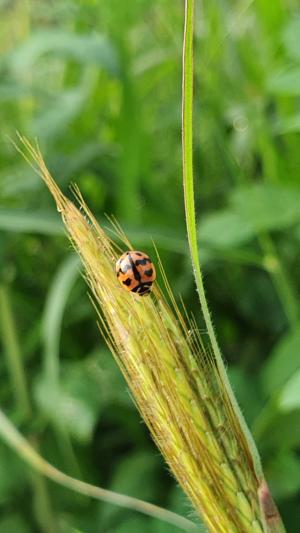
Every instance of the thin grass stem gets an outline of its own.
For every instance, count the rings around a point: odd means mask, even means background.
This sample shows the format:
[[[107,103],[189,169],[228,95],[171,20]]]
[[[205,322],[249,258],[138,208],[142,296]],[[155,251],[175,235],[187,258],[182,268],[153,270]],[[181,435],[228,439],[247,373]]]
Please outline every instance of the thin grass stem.
[[[14,449],[18,456],[37,472],[50,479],[56,483],[77,493],[115,505],[133,510],[163,521],[171,524],[181,529],[188,531],[196,531],[197,527],[193,522],[177,514],[150,503],[128,496],[104,489],[76,479],[62,472],[43,459],[37,452],[21,434],[0,409],[0,433],[1,437],[10,448]]]
[[[76,279],[77,279],[80,273],[79,267],[80,262],[77,256],[71,254],[62,264],[56,273],[48,294],[44,311],[42,332],[44,345],[44,371],[46,379],[50,382],[52,387],[56,389],[59,383],[60,363],[60,334],[62,326],[63,315],[67,299]]]
[[[8,288],[3,285],[0,288],[0,313],[2,329],[2,339],[6,354],[9,373],[15,396],[18,413],[27,421],[32,415],[32,408],[23,363],[18,336],[10,299],[10,294]],[[42,517],[46,520],[48,529],[46,533],[55,533],[57,526],[46,484],[44,479],[38,472],[34,472],[31,481],[33,491],[34,509],[35,517],[42,527]]]
[[[234,409],[242,427],[252,453],[256,474],[262,482],[263,476],[261,464],[258,452],[252,437],[236,401],[229,382],[214,328],[205,293],[202,272],[200,265],[197,236],[194,189],[193,158],[193,40],[194,18],[194,0],[186,0],[185,5],[185,20],[183,54],[182,110],[182,142],[183,164],[183,178],[186,221],[187,232],[192,263],[198,295],[212,350],[225,387],[230,398]]]
[[[31,481],[33,489],[33,503],[34,513],[38,524],[42,533],[57,533],[58,524],[55,516],[53,512],[51,503],[49,497],[47,484],[47,480],[40,472],[33,470],[32,472]],[[35,444],[33,448],[37,451],[37,445]]]
[[[19,412],[24,418],[28,418],[31,413],[31,409],[29,396],[23,364],[17,336],[17,331],[11,306],[9,290],[3,284],[0,288],[0,321],[2,333],[2,341],[7,363],[9,375],[11,381],[17,407]]]
[[[182,106],[182,140],[184,196],[187,232],[192,263],[198,295],[212,350],[224,388],[225,388],[241,431],[247,443],[249,452],[252,458],[255,471],[259,484],[258,496],[262,515],[262,520],[265,532],[284,532],[284,527],[264,479],[260,458],[255,443],[238,405],[230,385],[215,332],[205,293],[198,249],[194,188],[193,161],[193,79],[194,75],[193,68],[194,9],[194,0],[185,0],[185,18],[183,52]],[[268,507],[272,508],[271,518],[268,515]]]
[[[259,236],[259,243],[264,255],[263,259],[264,267],[270,276],[279,298],[282,308],[291,328],[295,328],[299,322],[299,304],[295,297],[295,291],[293,291],[290,280],[287,273],[284,268],[270,235],[265,234]]]
[[[80,261],[76,255],[71,255],[61,264],[56,273],[48,294],[45,307],[42,324],[42,332],[44,347],[43,360],[44,366],[43,370],[45,379],[56,395],[60,395],[60,338],[64,312],[67,300],[74,284],[80,273],[79,265]],[[74,452],[71,439],[67,427],[53,418],[51,422],[63,459],[69,473],[78,477],[81,475],[79,465]]]

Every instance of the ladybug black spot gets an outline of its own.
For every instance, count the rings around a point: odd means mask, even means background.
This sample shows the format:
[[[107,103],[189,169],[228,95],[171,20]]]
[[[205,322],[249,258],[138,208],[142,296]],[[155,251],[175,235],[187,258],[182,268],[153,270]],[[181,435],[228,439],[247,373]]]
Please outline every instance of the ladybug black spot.
[[[149,294],[150,293],[152,284],[146,285],[148,284],[143,284],[145,285],[141,286],[139,292],[138,290],[139,295],[144,296]]]
[[[139,295],[144,296],[150,293],[152,285],[152,282],[147,282],[149,283],[141,283],[137,286],[132,289],[132,292],[138,293]]]
[[[137,260],[136,259],[135,264],[136,266],[143,265],[143,266],[147,264],[147,263],[151,263],[150,259],[146,258],[143,259]]]

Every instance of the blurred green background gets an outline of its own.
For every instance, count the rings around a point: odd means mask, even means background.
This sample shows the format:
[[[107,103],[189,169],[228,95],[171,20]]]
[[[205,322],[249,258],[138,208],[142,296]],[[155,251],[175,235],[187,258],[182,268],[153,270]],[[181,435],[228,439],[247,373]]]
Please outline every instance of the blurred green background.
[[[98,332],[94,313],[85,285],[48,191],[8,140],[16,137],[16,129],[31,138],[37,137],[51,172],[67,195],[70,182],[77,182],[90,208],[106,226],[104,213],[115,215],[136,247],[154,255],[151,239],[155,240],[177,299],[181,294],[187,307],[201,321],[186,242],[181,175],[181,62],[183,7],[182,0],[52,0],[1,0],[0,33],[0,162],[0,259],[1,263],[0,312],[0,402],[11,419],[48,460],[66,472],[87,481],[153,502],[191,517],[191,508],[168,472],[134,406],[120,374]],[[298,0],[205,0],[196,4],[195,166],[200,255],[203,265],[208,299],[234,389],[257,442],[271,487],[289,532],[300,531],[300,323],[299,315],[300,231],[300,13]],[[4,444],[0,443],[0,533],[55,532],[171,533],[175,528],[126,510],[78,496],[34,475]]]

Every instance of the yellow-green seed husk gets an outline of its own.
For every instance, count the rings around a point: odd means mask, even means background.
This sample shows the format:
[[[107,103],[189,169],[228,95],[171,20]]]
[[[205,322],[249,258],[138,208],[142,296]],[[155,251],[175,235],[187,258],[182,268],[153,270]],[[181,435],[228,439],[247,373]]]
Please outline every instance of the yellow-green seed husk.
[[[125,377],[139,411],[175,477],[205,522],[209,531],[217,533],[258,533],[263,531],[257,493],[259,485],[248,444],[224,386],[213,357],[204,347],[199,333],[193,321],[185,320],[176,305],[163,272],[162,276],[165,281],[171,302],[167,303],[160,289],[156,286],[151,296],[142,298],[122,289],[115,275],[115,263],[121,252],[98,224],[76,189],[75,193],[79,208],[64,196],[50,175],[38,149],[23,140],[31,159],[38,163],[39,172],[53,195],[72,243],[80,255],[99,316],[99,323],[108,344]],[[132,247],[120,230],[119,235],[127,248]]]

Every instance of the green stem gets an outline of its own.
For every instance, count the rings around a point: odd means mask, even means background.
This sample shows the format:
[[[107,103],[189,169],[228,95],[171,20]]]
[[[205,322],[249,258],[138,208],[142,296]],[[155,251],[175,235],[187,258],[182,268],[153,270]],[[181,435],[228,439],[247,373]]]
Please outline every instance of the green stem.
[[[52,424],[55,434],[57,441],[58,446],[66,468],[69,473],[77,477],[81,477],[81,470],[75,454],[70,436],[67,428],[63,426],[63,424],[57,421],[52,420]]]
[[[182,137],[183,159],[183,174],[184,194],[186,221],[188,239],[195,279],[197,288],[206,326],[214,353],[221,359],[220,351],[214,330],[205,294],[202,276],[198,254],[198,249],[194,192],[193,161],[193,38],[194,16],[194,0],[186,0],[185,5],[185,23],[184,36],[183,59],[182,107]]]
[[[3,284],[0,288],[0,311],[2,335],[2,340],[7,363],[8,370],[14,393],[17,406],[20,413],[26,418],[30,416],[31,410],[28,390],[27,387],[25,374],[22,362],[22,358],[19,347],[16,328],[11,307],[9,291]]]
[[[279,298],[283,309],[289,323],[292,328],[296,327],[299,321],[299,306],[295,296],[295,292],[294,292],[287,274],[280,259],[270,236],[265,234],[259,237],[259,242],[264,255],[264,265],[270,276],[276,289]]]
[[[52,389],[58,396],[60,393],[60,340],[63,317],[68,298],[80,271],[79,269],[80,261],[78,257],[72,254],[65,259],[58,269],[56,273],[47,298],[43,319],[43,327],[42,331],[43,335],[44,351],[44,371],[45,377]],[[80,477],[80,468],[74,452],[70,436],[67,428],[53,417],[51,421],[63,458],[69,472],[74,475]]]
[[[193,38],[194,16],[194,0],[185,0],[185,18],[183,60],[183,86],[182,109],[182,137],[183,159],[183,172],[184,192],[187,232],[192,262],[196,284],[202,310],[211,345],[221,378],[248,444],[252,456],[254,468],[259,482],[258,498],[260,503],[261,513],[265,533],[284,533],[285,529],[264,479],[259,455],[255,443],[238,405],[230,385],[214,329],[205,294],[198,252],[194,191],[193,162]]]
[[[32,476],[33,496],[33,503],[35,515],[40,529],[43,533],[56,533],[58,525],[53,514],[52,509],[51,503],[49,499],[48,490],[46,481],[45,477],[38,472],[34,471]],[[34,446],[37,448],[37,445]]]
[[[53,387],[58,389],[59,385],[60,361],[60,335],[64,312],[67,300],[75,281],[79,275],[79,268],[80,262],[77,256],[71,255],[63,261],[55,275],[54,279],[47,298],[43,318],[43,326],[42,331],[44,346],[44,369],[45,375]]]
[[[5,443],[17,452],[19,456],[36,471],[62,486],[67,488],[80,494],[139,512],[160,520],[170,523],[177,527],[187,531],[197,530],[197,526],[189,520],[177,514],[136,498],[124,495],[88,484],[65,474],[43,459],[9,420],[4,413],[0,409],[0,435]]]
[[[0,288],[0,313],[2,328],[2,339],[7,357],[7,361],[10,377],[14,391],[18,410],[28,420],[32,413],[31,405],[21,353],[20,346],[17,334],[17,330],[11,306],[9,291],[3,284]],[[55,518],[53,514],[45,480],[41,477],[39,473],[35,473],[31,481],[33,489],[33,495],[35,503],[35,516],[40,525],[47,520],[48,528],[46,533],[55,533],[57,530]]]
[[[257,478],[261,481],[263,480],[263,475],[260,458],[255,443],[238,405],[230,385],[214,329],[206,298],[198,252],[197,234],[194,191],[193,160],[193,40],[194,18],[194,0],[185,0],[185,20],[183,54],[182,108],[182,142],[183,164],[183,176],[185,208],[187,232],[195,280],[205,323],[217,366],[224,385],[249,446],[251,453]]]

